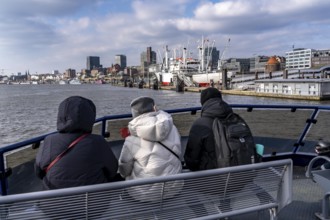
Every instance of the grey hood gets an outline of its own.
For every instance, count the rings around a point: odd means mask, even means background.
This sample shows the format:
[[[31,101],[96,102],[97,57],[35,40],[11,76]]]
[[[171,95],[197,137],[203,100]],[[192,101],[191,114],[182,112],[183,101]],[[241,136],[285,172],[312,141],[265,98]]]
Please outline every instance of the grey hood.
[[[96,107],[92,101],[83,97],[77,96],[72,96],[62,101],[58,109],[57,126],[57,130],[61,133],[72,133],[87,132],[91,132],[94,123],[96,118]]]

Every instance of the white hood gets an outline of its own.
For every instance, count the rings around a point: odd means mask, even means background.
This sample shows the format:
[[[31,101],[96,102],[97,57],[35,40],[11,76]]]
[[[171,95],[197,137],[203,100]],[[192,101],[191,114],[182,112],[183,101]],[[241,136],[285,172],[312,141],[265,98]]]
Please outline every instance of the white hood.
[[[181,138],[179,133],[173,122],[172,117],[167,113],[163,111],[157,111],[143,114],[133,119],[128,125],[131,135],[126,138],[119,160],[119,172],[126,180],[144,178],[159,176],[163,176],[180,173],[182,169],[181,161],[171,152],[159,143],[160,142],[165,145],[181,158]],[[134,194],[135,198],[142,201],[155,200],[146,192],[148,189],[140,190],[134,188],[130,193]],[[175,195],[180,190],[176,189],[172,191],[168,192],[166,196],[170,197]],[[179,181],[169,184],[170,188],[174,187],[183,183]],[[152,194],[157,192],[150,191]],[[151,185],[149,189],[153,188]]]
[[[154,142],[157,141],[161,141],[165,139],[167,137],[173,126],[173,121],[171,116],[167,113],[163,111],[159,111],[155,112],[152,112],[143,114],[135,118],[131,121],[130,121],[128,126],[131,135],[140,137],[146,140]]]

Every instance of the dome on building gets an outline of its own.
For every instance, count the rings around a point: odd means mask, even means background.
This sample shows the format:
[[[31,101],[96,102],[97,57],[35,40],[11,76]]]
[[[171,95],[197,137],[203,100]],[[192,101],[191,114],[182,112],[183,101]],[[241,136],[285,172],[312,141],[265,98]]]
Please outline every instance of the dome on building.
[[[275,65],[279,64],[279,62],[274,55],[273,57],[272,55],[272,58],[271,56],[267,62],[267,65]]]

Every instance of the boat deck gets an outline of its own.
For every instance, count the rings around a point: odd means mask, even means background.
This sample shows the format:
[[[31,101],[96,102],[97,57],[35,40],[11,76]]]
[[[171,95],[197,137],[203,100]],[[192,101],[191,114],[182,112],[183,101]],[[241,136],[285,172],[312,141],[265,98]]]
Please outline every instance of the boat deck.
[[[293,184],[293,199],[292,203],[280,211],[278,218],[280,220],[307,220],[316,219],[314,212],[321,212],[321,202],[324,193],[321,187],[320,187],[310,179],[305,176],[305,167],[294,166],[293,175],[294,175]],[[13,169],[13,173],[17,173],[16,177],[9,178],[9,194],[38,191],[42,190],[41,181],[35,177],[33,167],[34,160]],[[269,219],[269,215],[267,211],[264,211],[259,213],[252,213],[247,215],[232,217],[231,220],[250,219]],[[116,156],[118,157],[120,153],[123,141],[115,141],[110,143]],[[186,137],[182,141],[184,147],[186,144]]]

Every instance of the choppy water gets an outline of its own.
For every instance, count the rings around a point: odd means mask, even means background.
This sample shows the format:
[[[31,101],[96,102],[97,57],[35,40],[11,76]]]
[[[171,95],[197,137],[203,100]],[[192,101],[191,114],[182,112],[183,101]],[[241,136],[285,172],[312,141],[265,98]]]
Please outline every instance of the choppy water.
[[[116,114],[130,113],[129,105],[131,100],[139,96],[150,96],[154,99],[159,109],[168,109],[194,107],[200,106],[200,94],[187,92],[183,93],[178,93],[173,91],[161,90],[158,91],[146,89],[115,87],[108,85],[100,85],[84,84],[82,85],[0,85],[0,147],[9,144],[25,140],[38,135],[42,135],[56,130],[56,124],[57,110],[59,103],[69,96],[78,95],[91,99],[95,103],[97,110],[97,117]],[[234,104],[246,103],[253,104],[293,104],[329,105],[330,101],[322,102],[281,99],[242,96],[224,95],[224,99],[229,103]]]

